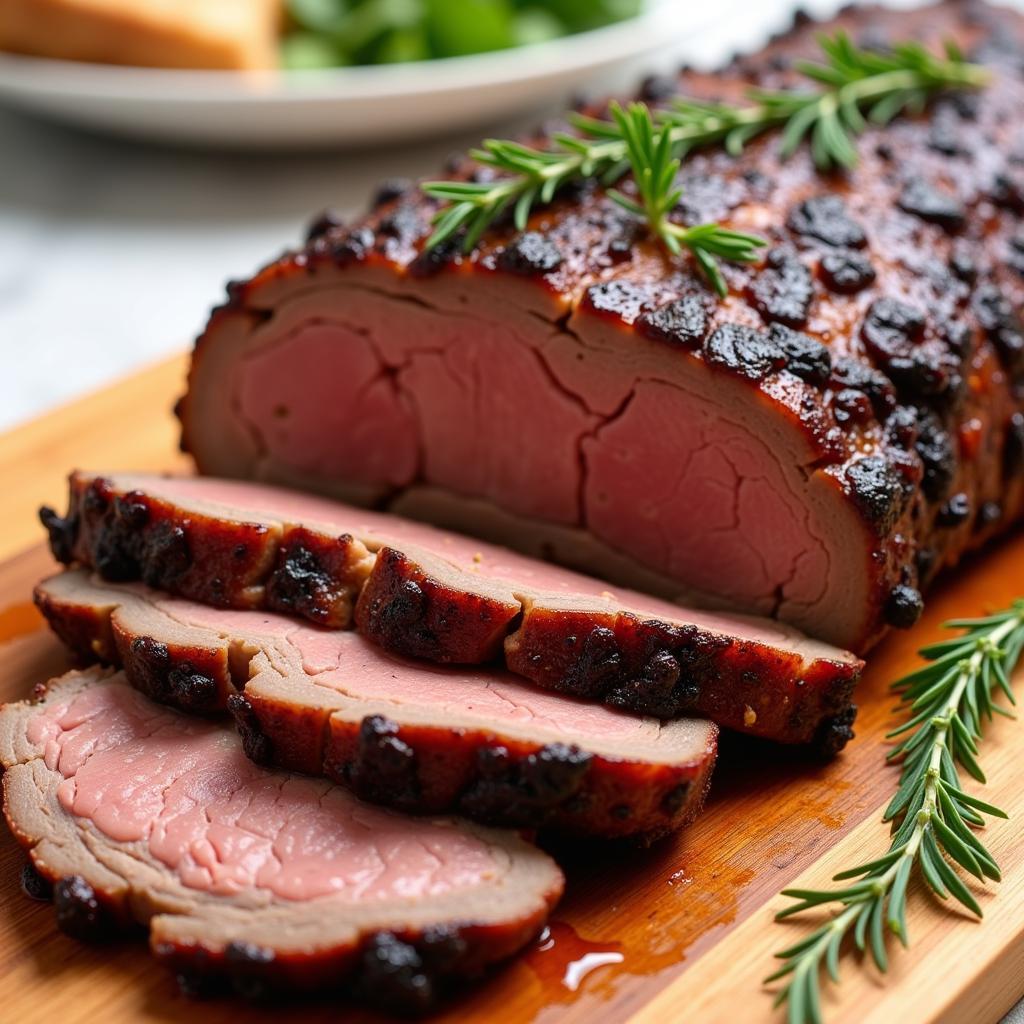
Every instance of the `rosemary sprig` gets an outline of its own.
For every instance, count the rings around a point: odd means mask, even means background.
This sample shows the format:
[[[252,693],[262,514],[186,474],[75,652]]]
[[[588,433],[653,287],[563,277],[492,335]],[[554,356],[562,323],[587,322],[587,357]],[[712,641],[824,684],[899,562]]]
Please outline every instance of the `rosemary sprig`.
[[[823,62],[799,62],[796,69],[820,88],[807,90],[751,91],[748,105],[732,106],[680,98],[653,113],[657,125],[666,128],[670,160],[681,159],[696,147],[722,143],[731,154],[738,154],[751,139],[771,129],[782,129],[781,156],[791,155],[807,137],[815,163],[822,168],[852,166],[857,159],[853,139],[869,123],[886,124],[904,110],[919,111],[933,93],[950,88],[980,87],[989,79],[986,69],[966,62],[953,45],[947,45],[944,57],[935,56],[916,43],[903,43],[883,53],[861,49],[842,33],[820,39]],[[468,252],[495,221],[510,211],[517,228],[522,231],[535,204],[550,202],[558,190],[570,182],[594,177],[609,186],[630,170],[629,145],[621,119],[606,120],[576,115],[571,119],[577,134],[557,133],[546,150],[511,141],[490,139],[469,154],[477,161],[503,173],[491,182],[433,181],[422,184],[425,193],[448,204],[438,212],[427,248],[432,248],[464,230],[463,247]]]
[[[997,690],[1015,704],[1009,678],[1024,649],[1024,597],[1002,612],[982,619],[950,621],[946,627],[965,630],[962,635],[926,647],[919,653],[931,663],[895,683],[910,719],[889,735],[903,738],[888,756],[903,763],[899,784],[883,818],[894,823],[890,849],[880,858],[837,874],[834,881],[858,879],[849,886],[830,890],[786,890],[783,894],[798,901],[776,915],[779,920],[815,908],[838,905],[835,916],[797,944],[777,954],[784,963],[765,983],[788,977],[788,983],[777,995],[776,1006],[787,1003],[789,1024],[821,1024],[820,975],[823,966],[833,982],[839,982],[839,960],[847,937],[884,972],[887,968],[886,932],[894,933],[905,947],[908,943],[905,909],[908,882],[916,865],[927,887],[940,898],[951,896],[980,917],[983,911],[952,864],[981,880],[1000,880],[999,868],[973,829],[986,823],[984,815],[1007,817],[1001,810],[963,791],[958,765],[980,783],[986,780],[976,756],[984,722],[996,713],[1009,714],[992,700]]]
[[[682,197],[683,190],[675,184],[680,164],[680,158],[673,158],[669,126],[665,125],[656,131],[650,111],[644,104],[634,103],[624,110],[618,103],[611,103],[610,111],[623,139],[639,197],[639,202],[615,189],[609,193],[616,203],[646,221],[652,233],[661,240],[672,255],[677,257],[685,247],[692,252],[698,264],[720,296],[726,297],[727,287],[715,257],[740,262],[751,262],[757,259],[757,250],[767,244],[763,238],[726,229],[713,222],[687,227],[669,220],[669,216]]]

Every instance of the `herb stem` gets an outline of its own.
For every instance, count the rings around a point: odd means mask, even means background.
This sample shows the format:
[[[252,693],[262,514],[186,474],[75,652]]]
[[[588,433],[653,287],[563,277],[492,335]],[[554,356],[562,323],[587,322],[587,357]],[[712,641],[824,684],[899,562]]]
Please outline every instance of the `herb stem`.
[[[1005,818],[1004,812],[962,791],[957,763],[979,781],[985,780],[976,758],[983,720],[1001,710],[992,703],[992,694],[997,688],[1013,703],[1009,677],[1024,650],[1024,598],[1006,610],[984,619],[959,621],[946,625],[967,630],[964,636],[934,644],[921,652],[931,663],[895,684],[912,718],[889,736],[908,734],[890,753],[888,760],[902,760],[899,786],[883,817],[893,823],[893,836],[887,852],[878,859],[835,875],[835,880],[860,879],[842,890],[785,890],[797,902],[777,914],[779,920],[815,908],[839,904],[838,913],[804,940],[777,955],[784,963],[767,981],[789,977],[775,1004],[787,1003],[789,1024],[821,1024],[819,975],[823,965],[832,981],[839,982],[838,965],[843,942],[852,931],[856,948],[869,951],[878,969],[884,972],[888,965],[884,931],[895,934],[905,947],[908,942],[905,912],[907,885],[915,865],[935,895],[944,899],[951,895],[980,918],[983,910],[952,866],[956,865],[983,881],[1000,879],[998,867],[973,830],[985,823],[982,813]]]
[[[852,167],[858,158],[852,139],[870,123],[885,124],[906,109],[920,110],[935,91],[983,86],[988,80],[988,70],[969,63],[950,45],[944,57],[935,56],[916,43],[897,44],[884,53],[857,48],[844,33],[819,39],[825,59],[822,63],[800,62],[795,69],[822,87],[816,90],[751,91],[749,104],[737,106],[678,98],[649,115],[658,130],[666,133],[669,160],[682,159],[695,148],[720,143],[735,156],[754,138],[774,128],[782,129],[781,156],[788,157],[809,136],[812,157],[819,168]],[[552,200],[558,189],[572,181],[594,178],[609,186],[630,170],[637,172],[621,119],[601,119],[577,115],[572,120],[577,134],[557,133],[545,150],[510,141],[490,139],[469,154],[480,163],[504,173],[490,182],[436,181],[423,183],[424,193],[447,204],[438,211],[426,247],[431,249],[463,231],[462,249],[471,251],[487,228],[511,209],[517,230],[524,230],[533,206]],[[656,232],[672,253],[682,240],[674,229]],[[720,293],[724,283],[699,260]]]

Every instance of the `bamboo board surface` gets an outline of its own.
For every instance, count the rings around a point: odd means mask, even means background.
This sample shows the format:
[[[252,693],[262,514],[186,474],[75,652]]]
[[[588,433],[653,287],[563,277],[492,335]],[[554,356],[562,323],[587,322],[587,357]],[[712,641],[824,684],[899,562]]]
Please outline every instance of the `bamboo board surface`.
[[[771,969],[772,953],[803,934],[809,923],[772,924],[778,891],[787,885],[820,886],[838,869],[880,854],[888,834],[878,820],[894,784],[895,770],[884,767],[885,733],[894,722],[887,683],[916,664],[914,650],[938,636],[942,619],[990,612],[1024,591],[1024,536],[1019,533],[977,559],[932,594],[925,617],[911,633],[893,637],[874,653],[859,694],[858,739],[831,765],[809,762],[794,753],[726,737],[707,812],[694,827],[647,850],[591,843],[550,846],[566,870],[569,885],[545,941],[433,1019],[446,1022],[567,1022],[676,1021],[768,1024],[781,1019],[760,981]],[[169,407],[181,387],[184,362],[180,356],[0,437],[0,472],[4,483],[0,538],[1,700],[23,698],[35,684],[67,666],[30,602],[32,583],[53,568],[34,514],[39,503],[64,504],[64,476],[73,466],[100,470],[185,469]],[[996,1022],[1024,992],[1024,725],[998,718],[984,743],[983,764],[990,778],[983,797],[1009,811],[1011,819],[990,826],[986,840],[1004,871],[1003,882],[979,893],[987,917],[983,925],[916,892],[910,907],[911,950],[894,953],[889,976],[859,971],[852,957],[845,960],[842,987],[827,989],[825,1012],[833,1024]],[[127,941],[99,949],[79,945],[56,931],[50,906],[33,902],[18,891],[23,855],[5,830],[0,837],[0,1020],[16,1022],[196,1022],[273,1021],[382,1020],[326,1002],[292,1010],[243,1007],[227,999],[197,1003],[179,996],[171,979],[149,959],[142,944]]]

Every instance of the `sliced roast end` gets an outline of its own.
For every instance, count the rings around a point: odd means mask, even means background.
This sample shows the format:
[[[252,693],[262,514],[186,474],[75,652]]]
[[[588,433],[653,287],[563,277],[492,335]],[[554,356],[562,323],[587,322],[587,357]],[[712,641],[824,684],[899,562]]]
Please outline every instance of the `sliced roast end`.
[[[0,762],[4,767],[4,814],[14,835],[27,848],[34,872],[51,884],[60,927],[76,937],[92,940],[146,925],[154,954],[195,989],[226,983],[235,991],[253,998],[293,991],[348,990],[383,1010],[420,1010],[524,947],[539,931],[562,890],[562,875],[550,858],[515,835],[449,819],[407,819],[369,807],[311,780],[254,768],[234,753],[238,741],[218,726],[161,709],[132,692],[122,675],[93,670],[71,673],[47,685],[37,701],[7,704],[0,711]],[[303,865],[303,874],[316,879],[318,871],[339,872],[337,885],[250,872],[243,860],[220,863],[234,881],[227,887],[195,874],[195,865],[172,844],[138,815],[161,815],[177,784],[203,787],[192,760],[221,780],[210,792],[207,808],[226,828],[247,831],[249,824],[225,813],[228,799],[244,800],[254,816],[268,799],[282,827],[315,819],[319,828],[341,829],[339,841],[372,854],[382,830],[412,853],[436,843],[445,850],[452,876],[443,884],[423,885],[415,859],[407,866],[397,853],[390,869],[400,879],[395,887],[386,873],[349,890],[344,867],[329,859]],[[128,753],[136,770],[131,789],[118,789],[114,769]],[[118,826],[105,816],[112,804],[141,801]],[[165,760],[171,736],[185,748],[182,761]],[[248,848],[257,853],[261,826],[249,838]],[[74,772],[75,789],[65,788],[66,772]],[[55,743],[61,752],[53,762],[46,750]],[[142,831],[121,834],[125,820]]]
[[[487,587],[485,580],[477,581],[470,591],[454,567],[425,552],[408,553],[386,546],[377,552],[377,559],[356,607],[356,624],[363,634],[387,649],[409,657],[420,657],[443,663],[476,664],[488,662],[498,656],[506,634],[520,611],[520,604],[504,586]]]
[[[107,663],[123,667],[129,681],[149,696],[188,711],[204,710],[184,701],[172,681],[194,678],[200,666],[218,683],[218,707],[233,713],[245,752],[255,762],[337,780],[367,800],[419,813],[459,812],[489,824],[538,827],[603,836],[656,836],[685,824],[698,813],[715,760],[717,729],[707,721],[679,719],[663,724],[539,690],[498,669],[441,668],[393,658],[354,633],[318,630],[266,613],[217,611],[135,585],[103,583],[82,570],[68,570],[39,584],[36,597],[54,628],[87,652],[95,646],[88,630],[115,637]],[[246,678],[231,680],[230,650],[243,649],[249,658]]]
[[[109,543],[97,544],[107,519],[170,522],[183,531],[189,550],[210,552],[164,589],[217,607],[278,609],[332,628],[354,623],[362,634],[387,651],[444,664],[482,664],[497,659],[539,685],[642,714],[668,716],[694,711],[730,727],[786,743],[809,743],[823,719],[844,712],[863,663],[854,656],[771,621],[700,611],[628,591],[609,592],[604,583],[500,548],[405,520],[278,488],[205,478],[100,477],[78,472],[72,476],[69,521],[75,523],[76,560],[118,579],[122,561],[101,558]],[[221,573],[225,537],[233,538],[255,530],[265,542],[258,568],[232,578]],[[231,677],[246,678],[231,650],[224,682],[215,672],[199,669],[227,695]],[[72,642],[72,623],[54,624]],[[154,511],[128,513],[123,509],[137,506]]]
[[[506,659],[510,669],[543,686],[563,690],[636,712],[666,717],[689,713],[708,717],[728,728],[751,735],[797,744],[811,743],[824,752],[837,753],[852,735],[849,727],[856,713],[851,701],[863,664],[857,659],[829,660],[794,649],[726,635],[693,624],[678,625],[589,603],[554,597],[526,602],[519,628],[506,640]]]

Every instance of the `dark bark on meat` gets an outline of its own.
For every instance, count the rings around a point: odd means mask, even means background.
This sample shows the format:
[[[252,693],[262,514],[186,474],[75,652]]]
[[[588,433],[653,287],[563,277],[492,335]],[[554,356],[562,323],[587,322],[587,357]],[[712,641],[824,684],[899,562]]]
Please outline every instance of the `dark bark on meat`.
[[[325,228],[308,247],[282,256],[232,292],[228,305],[215,312],[196,348],[191,374],[193,393],[223,334],[250,316],[271,317],[291,284],[356,268],[395,274],[459,275],[460,280],[528,279],[563,302],[568,313],[593,315],[621,330],[624,350],[640,335],[668,343],[665,362],[695,360],[744,380],[752,403],[767,403],[795,425],[816,456],[811,470],[834,485],[836,503],[853,510],[866,529],[845,542],[857,546],[863,595],[851,612],[837,596],[818,620],[797,608],[787,613],[801,628],[863,653],[891,627],[905,628],[916,621],[923,590],[940,570],[1017,521],[1024,506],[1020,417],[1024,411],[1023,147],[1017,122],[1024,99],[1024,18],[971,0],[949,1],[911,13],[852,7],[827,27],[805,23],[713,76],[684,70],[673,83],[644,93],[655,104],[672,92],[739,102],[752,82],[766,88],[794,86],[794,60],[818,55],[815,34],[842,28],[855,40],[917,39],[936,49],[947,37],[994,70],[993,83],[978,94],[941,96],[920,116],[903,115],[886,128],[871,127],[858,139],[859,163],[850,173],[820,174],[806,148],[782,161],[777,132],[753,141],[738,159],[716,149],[687,155],[679,217],[688,222],[707,219],[766,234],[771,245],[759,266],[726,266],[729,302],[717,302],[687,261],[668,261],[646,234],[623,229],[632,223],[595,182],[571,188],[536,213],[523,233],[504,220],[486,233],[472,254],[422,252],[438,204],[407,190],[351,227]],[[191,392],[180,407],[185,445],[207,466],[210,447]],[[954,494],[966,495],[966,518],[951,525],[945,503]],[[779,341],[795,337],[807,355],[818,344],[828,359],[793,357]],[[455,174],[471,178],[480,168],[466,158],[455,163]],[[60,523],[50,519],[56,547],[66,546]],[[429,649],[431,632],[417,619],[419,642]],[[479,495],[501,507],[501,496]]]
[[[579,611],[537,603],[526,606],[507,589],[481,587],[479,579],[425,553],[381,546],[368,570],[364,547],[348,535],[334,537],[293,524],[281,540],[253,523],[239,525],[209,512],[201,517],[152,494],[136,491],[131,502],[148,510],[139,521],[181,524],[188,546],[205,553],[186,574],[167,585],[173,593],[214,605],[284,611],[330,627],[354,624],[365,637],[392,653],[449,664],[483,664],[503,660],[509,669],[539,685],[655,717],[704,716],[726,727],[786,743],[814,743],[829,751],[851,734],[852,694],[862,666],[853,658],[818,656],[808,661],[794,651],[624,612],[588,606]],[[204,692],[223,696],[232,688],[227,664],[212,664],[196,650],[189,665],[178,665],[173,680],[160,674],[146,649],[111,651],[118,641],[89,620],[80,623],[68,609],[53,610],[40,603],[58,635],[88,660],[123,663],[142,678],[143,673],[131,664],[148,654],[148,694],[181,708],[174,686],[202,701]],[[123,496],[114,482],[75,475],[71,479],[69,520],[81,525],[67,536],[76,560],[104,572],[95,555],[110,509]],[[903,484],[883,461],[861,460],[850,483],[867,514],[886,524],[904,499]],[[781,325],[773,327],[769,357],[790,360],[803,376],[814,378],[828,373],[827,352],[818,344]],[[240,533],[261,538],[258,559],[250,546],[240,545]],[[744,352],[744,368],[760,358],[760,349]],[[145,548],[145,533],[128,542],[133,551]],[[247,566],[234,577],[224,568],[237,564]],[[106,496],[99,512],[93,511],[96,493]],[[837,717],[847,724],[839,730],[829,726]],[[673,324],[695,312],[679,310]],[[243,546],[247,557],[235,559],[236,546]]]
[[[44,584],[37,589],[35,600],[54,630],[84,662],[96,660],[123,669],[129,682],[152,699],[192,714],[227,710],[233,715],[246,755],[257,764],[325,776],[346,785],[364,799],[414,813],[462,813],[486,824],[547,829],[572,834],[632,837],[649,842],[692,821],[701,810],[715,760],[713,748],[694,762],[659,763],[650,751],[638,751],[638,761],[624,755],[605,757],[562,745],[505,738],[499,723],[492,732],[399,722],[376,713],[358,721],[330,718],[320,707],[267,699],[236,688],[226,659],[201,648],[133,632],[121,623],[112,631],[108,610],[49,599]],[[210,686],[217,702],[209,705]]]

